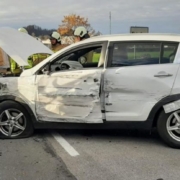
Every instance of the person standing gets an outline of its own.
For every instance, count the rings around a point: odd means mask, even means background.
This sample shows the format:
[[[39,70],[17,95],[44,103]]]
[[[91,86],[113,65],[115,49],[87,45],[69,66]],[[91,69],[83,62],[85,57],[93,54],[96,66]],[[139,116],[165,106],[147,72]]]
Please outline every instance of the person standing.
[[[51,50],[54,52],[56,52],[68,46],[67,44],[62,44],[61,41],[61,35],[57,32],[56,31],[52,32],[52,34],[50,36],[51,46]]]
[[[76,28],[74,32],[75,41],[76,42],[74,43],[79,42],[88,38],[90,38],[90,37],[86,28],[82,26],[80,26]]]

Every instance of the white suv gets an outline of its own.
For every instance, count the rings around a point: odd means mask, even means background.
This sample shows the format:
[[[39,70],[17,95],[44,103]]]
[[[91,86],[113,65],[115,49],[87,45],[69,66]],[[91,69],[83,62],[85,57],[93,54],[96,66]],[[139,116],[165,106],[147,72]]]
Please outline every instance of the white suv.
[[[144,34],[130,34],[125,35],[100,36],[88,39],[78,43],[69,46],[52,55],[42,62],[31,69],[24,71],[20,77],[4,77],[0,79],[0,133],[3,138],[17,138],[30,136],[35,128],[115,128],[148,129],[150,130],[156,126],[162,139],[171,147],[180,148],[180,73],[179,69],[180,55],[180,35]],[[15,41],[15,43],[8,44],[3,37],[7,30],[6,28],[0,28],[0,45],[14,59],[22,66],[28,62],[22,60],[27,58],[30,53],[52,53],[49,49],[42,45],[31,37],[27,35],[23,35],[15,30],[7,29],[12,33],[11,42]],[[14,56],[15,51],[18,53]],[[25,45],[27,46],[25,51]]]

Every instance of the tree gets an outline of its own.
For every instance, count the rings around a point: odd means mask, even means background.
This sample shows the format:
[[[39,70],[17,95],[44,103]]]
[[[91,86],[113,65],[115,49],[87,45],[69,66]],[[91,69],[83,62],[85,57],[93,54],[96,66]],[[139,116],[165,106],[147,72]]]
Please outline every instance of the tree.
[[[73,34],[74,29],[79,26],[84,26],[88,31],[90,35],[92,34],[96,34],[95,30],[93,30],[93,29],[89,23],[88,20],[88,18],[82,17],[78,15],[74,14],[71,14],[67,16],[64,16],[64,19],[62,20],[62,24],[59,26],[58,31],[61,35],[68,36],[72,36]]]
[[[38,36],[36,37],[41,36],[49,35],[54,31],[56,31],[56,29],[48,29],[50,30],[46,29],[42,29],[41,27],[34,25],[27,25],[29,26],[23,28],[26,28],[29,34],[33,36]]]

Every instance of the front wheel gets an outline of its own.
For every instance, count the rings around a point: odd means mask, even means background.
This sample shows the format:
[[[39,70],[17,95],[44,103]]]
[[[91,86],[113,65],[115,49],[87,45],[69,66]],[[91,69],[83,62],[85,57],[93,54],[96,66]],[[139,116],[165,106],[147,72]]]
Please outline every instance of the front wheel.
[[[158,132],[160,136],[164,141],[165,143],[171,147],[176,148],[180,148],[180,110],[177,110],[177,111],[170,113],[166,114],[163,110],[160,114],[158,119],[157,126]]]
[[[20,138],[29,137],[33,132],[33,125],[30,117],[28,113],[24,107],[17,103],[13,101],[5,101],[1,103],[0,104],[0,137],[5,138],[13,139],[16,138]]]

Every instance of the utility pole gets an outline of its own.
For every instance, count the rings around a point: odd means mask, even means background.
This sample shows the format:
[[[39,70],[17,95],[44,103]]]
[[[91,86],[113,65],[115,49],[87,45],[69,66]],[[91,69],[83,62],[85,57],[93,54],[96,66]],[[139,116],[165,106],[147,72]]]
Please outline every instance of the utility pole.
[[[110,25],[109,29],[110,31],[110,35],[111,33],[111,11],[109,14]]]

